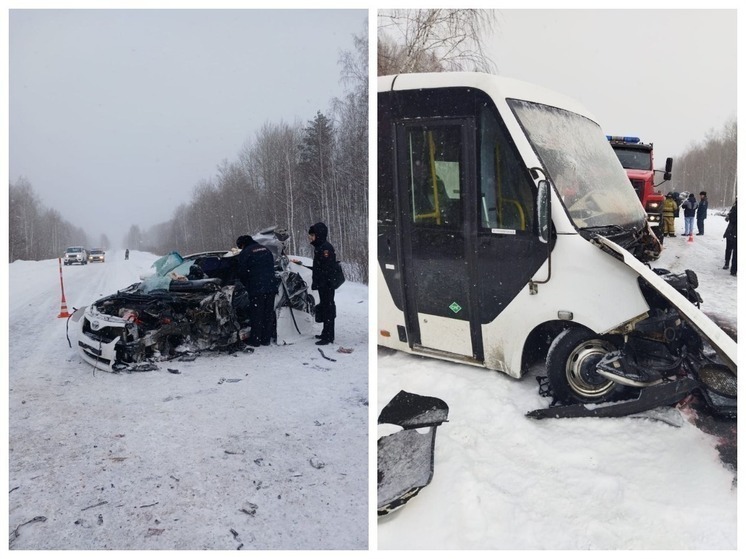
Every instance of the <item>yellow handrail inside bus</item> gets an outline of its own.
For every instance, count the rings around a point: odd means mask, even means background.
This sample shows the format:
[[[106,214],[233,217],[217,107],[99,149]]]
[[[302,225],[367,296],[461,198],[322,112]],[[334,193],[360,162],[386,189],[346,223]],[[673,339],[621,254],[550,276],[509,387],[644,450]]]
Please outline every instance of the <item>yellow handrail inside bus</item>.
[[[427,134],[429,158],[430,185],[432,189],[434,210],[432,212],[415,214],[415,221],[426,219],[434,218],[438,225],[442,225],[442,216],[440,210],[440,205],[439,192],[437,186],[437,176],[435,164],[435,144],[432,131],[428,131]]]
[[[497,197],[498,225],[501,227],[505,226],[504,215],[504,206],[509,204],[514,206],[517,210],[520,223],[520,230],[526,230],[526,224],[525,213],[522,205],[519,200],[511,198],[504,198],[502,194],[503,178],[502,180],[500,149],[499,145],[495,145],[495,163],[496,173]]]

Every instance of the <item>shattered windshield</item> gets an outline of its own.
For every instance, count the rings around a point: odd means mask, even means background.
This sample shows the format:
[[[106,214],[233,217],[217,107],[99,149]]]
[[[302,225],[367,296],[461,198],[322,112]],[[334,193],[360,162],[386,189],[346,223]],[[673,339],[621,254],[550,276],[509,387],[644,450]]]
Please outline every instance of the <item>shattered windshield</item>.
[[[570,218],[578,229],[614,226],[624,227],[637,226],[646,219],[646,215],[606,137],[596,123],[578,114],[554,107],[520,100],[508,100],[510,105],[539,157],[542,161]]]

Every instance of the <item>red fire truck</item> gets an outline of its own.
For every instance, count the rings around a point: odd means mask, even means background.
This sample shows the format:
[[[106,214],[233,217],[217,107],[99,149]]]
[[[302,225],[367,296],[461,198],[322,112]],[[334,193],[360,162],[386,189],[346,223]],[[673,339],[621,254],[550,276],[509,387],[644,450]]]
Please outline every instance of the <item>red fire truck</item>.
[[[665,171],[655,170],[653,156],[653,144],[642,143],[638,137],[624,136],[606,136],[625,170],[640,201],[648,216],[648,222],[658,237],[662,240],[662,208],[665,197],[658,188],[662,183],[671,179],[672,158],[666,158]],[[664,173],[662,182],[655,185],[655,172]]]

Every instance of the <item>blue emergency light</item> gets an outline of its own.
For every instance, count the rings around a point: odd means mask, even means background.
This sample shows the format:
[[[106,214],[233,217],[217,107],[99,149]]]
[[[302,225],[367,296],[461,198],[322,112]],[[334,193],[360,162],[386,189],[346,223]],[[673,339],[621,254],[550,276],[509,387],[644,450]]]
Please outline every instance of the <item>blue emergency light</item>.
[[[639,143],[641,142],[639,138],[638,137],[618,136],[612,136],[606,135],[608,141],[622,141],[626,143]]]

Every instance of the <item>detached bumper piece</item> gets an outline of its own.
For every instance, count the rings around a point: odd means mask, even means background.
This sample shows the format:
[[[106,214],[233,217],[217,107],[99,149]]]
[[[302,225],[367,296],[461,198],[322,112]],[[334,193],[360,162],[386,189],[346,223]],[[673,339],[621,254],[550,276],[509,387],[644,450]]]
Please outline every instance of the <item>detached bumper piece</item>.
[[[642,389],[637,399],[600,404],[580,404],[562,405],[539,409],[526,413],[527,417],[536,419],[557,418],[602,417],[621,417],[646,411],[662,406],[672,405],[678,402],[700,387],[700,383],[688,376],[674,381],[666,382],[657,385]]]
[[[404,505],[432,480],[434,468],[434,446],[437,427],[447,421],[449,408],[446,403],[440,399],[400,391],[383,409],[378,419],[378,424],[393,424],[402,427],[401,431],[382,437],[378,441],[378,515],[382,516],[390,513]]]

